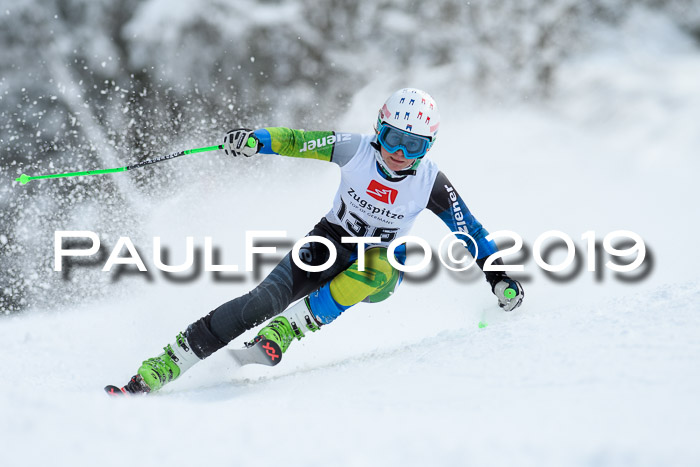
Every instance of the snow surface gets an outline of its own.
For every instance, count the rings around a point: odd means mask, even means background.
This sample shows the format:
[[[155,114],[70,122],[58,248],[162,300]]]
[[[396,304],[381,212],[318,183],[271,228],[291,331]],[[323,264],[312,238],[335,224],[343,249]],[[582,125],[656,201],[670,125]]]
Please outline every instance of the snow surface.
[[[205,276],[186,284],[169,282],[156,270],[150,282],[133,274],[113,284],[109,300],[7,317],[0,327],[0,415],[0,465],[306,465],[586,465],[700,465],[700,316],[696,245],[700,132],[700,53],[656,23],[663,40],[646,49],[638,46],[655,23],[642,17],[622,32],[631,42],[571,61],[564,69],[566,83],[548,106],[485,104],[450,82],[450,68],[413,76],[410,85],[430,89],[441,106],[444,124],[432,155],[477,216],[492,231],[506,229],[520,233],[530,247],[538,235],[553,228],[569,233],[583,254],[582,232],[595,229],[599,239],[611,230],[626,229],[642,235],[653,255],[653,269],[644,281],[624,283],[607,270],[600,281],[585,269],[564,284],[550,280],[528,259],[525,305],[511,314],[502,314],[479,275],[452,275],[443,270],[425,283],[404,283],[394,298],[380,305],[359,305],[308,339],[293,344],[279,367],[237,367],[224,352],[219,352],[153,397],[113,400],[102,393],[104,384],[124,384],[140,363],[201,315],[254,286],[256,279],[218,283]],[[282,158],[273,161],[221,160],[220,175],[203,180],[180,171],[182,191],[165,200],[148,200],[142,238],[160,235],[173,252],[172,263],[183,260],[184,236],[212,236],[223,251],[222,262],[243,264],[244,230],[287,229],[290,239],[301,238],[328,209],[339,177],[336,166]],[[375,81],[358,94],[342,129],[368,131],[380,104],[389,91],[406,83],[396,78]],[[412,232],[437,244],[445,231],[440,221],[426,213]],[[271,171],[264,176],[241,178],[234,173],[244,163]],[[250,332],[231,344],[238,347]]]

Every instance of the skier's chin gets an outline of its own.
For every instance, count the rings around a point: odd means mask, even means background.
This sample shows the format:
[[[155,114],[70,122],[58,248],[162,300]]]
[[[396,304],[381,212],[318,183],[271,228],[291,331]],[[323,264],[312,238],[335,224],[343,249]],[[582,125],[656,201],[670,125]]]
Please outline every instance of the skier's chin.
[[[391,170],[395,171],[393,172],[398,172],[409,168],[410,164],[408,165],[398,164],[393,165],[395,166],[390,166]]]
[[[404,160],[399,161],[395,160],[392,156],[388,155],[390,156],[385,157],[384,160],[386,164],[391,170],[396,171],[400,171],[406,169],[411,165]]]
[[[390,153],[383,147],[381,147],[381,155],[384,162],[387,167],[393,171],[400,171],[406,169],[410,165],[403,155],[399,149],[398,153]]]

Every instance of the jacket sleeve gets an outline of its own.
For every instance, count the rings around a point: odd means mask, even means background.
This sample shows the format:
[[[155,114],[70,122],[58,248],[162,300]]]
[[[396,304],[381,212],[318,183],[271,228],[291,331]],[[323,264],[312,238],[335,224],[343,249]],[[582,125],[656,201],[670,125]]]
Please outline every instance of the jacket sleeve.
[[[463,232],[469,234],[474,240],[476,244],[467,238],[463,238],[471,255],[477,259],[485,258],[497,251],[496,243],[485,239],[490,234],[473,215],[443,172],[439,172],[433,186],[427,207],[439,217],[448,227],[453,232]]]
[[[436,214],[448,227],[453,232],[465,232],[474,239],[473,243],[469,238],[462,238],[466,243],[470,253],[476,260],[477,265],[483,270],[486,259],[492,254],[499,250],[493,241],[485,240],[489,233],[473,215],[445,175],[439,171],[432,189],[427,208]],[[484,271],[486,280],[491,286],[492,292],[496,283],[506,275],[502,272]],[[501,266],[503,261],[499,258],[492,263]]]
[[[260,151],[261,154],[274,154],[292,157],[321,160],[335,163],[341,166],[345,165],[356,153],[362,139],[361,135],[346,133],[337,133],[333,131],[309,131],[278,127],[271,127],[256,130],[255,135],[263,145]]]

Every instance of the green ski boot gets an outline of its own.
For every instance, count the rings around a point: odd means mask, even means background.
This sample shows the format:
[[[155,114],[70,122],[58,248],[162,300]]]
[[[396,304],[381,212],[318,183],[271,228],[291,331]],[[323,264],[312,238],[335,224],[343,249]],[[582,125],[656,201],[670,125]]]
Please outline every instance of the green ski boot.
[[[310,331],[315,333],[321,326],[312,313],[308,304],[308,298],[304,298],[270,321],[261,329],[253,340],[245,344],[245,349],[231,351],[235,359],[242,365],[253,363],[258,363],[272,366],[280,363],[282,354],[287,350],[294,339],[300,340]]]
[[[183,333],[180,333],[176,338],[175,342],[164,347],[164,352],[156,357],[145,360],[142,364],[137,373],[152,392],[157,391],[166,384],[176,379],[183,373],[200,360],[192,351]]]
[[[305,335],[305,331],[316,332],[320,327],[320,323],[317,322],[312,312],[308,303],[308,298],[304,298],[273,319],[257,333],[257,335],[277,343],[283,354],[287,350],[289,346],[294,339],[301,340]]]
[[[159,390],[166,384],[176,379],[193,365],[200,360],[193,352],[184,334],[180,333],[173,343],[166,345],[162,354],[144,361],[138,371],[124,387],[110,386],[105,387],[106,392],[111,395],[152,393]]]

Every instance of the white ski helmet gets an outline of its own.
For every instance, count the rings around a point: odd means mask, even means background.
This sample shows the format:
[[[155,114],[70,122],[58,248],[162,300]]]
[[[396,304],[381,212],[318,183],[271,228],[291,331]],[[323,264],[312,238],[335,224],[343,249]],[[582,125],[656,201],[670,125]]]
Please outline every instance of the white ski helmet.
[[[392,153],[401,148],[408,159],[415,159],[415,162],[405,169],[397,172],[390,169],[385,163],[377,146],[378,151],[375,156],[379,166],[386,175],[393,178],[414,175],[422,159],[435,141],[440,123],[440,117],[437,105],[432,97],[427,93],[421,90],[413,88],[404,88],[393,93],[386,101],[379,111],[377,123],[375,128],[377,135],[377,144],[383,146],[388,152]]]
[[[413,88],[404,88],[393,93],[387,100],[379,111],[377,126],[386,123],[396,128],[409,133],[430,138],[431,143],[435,140],[440,124],[440,115],[435,100],[427,93],[421,90]]]

